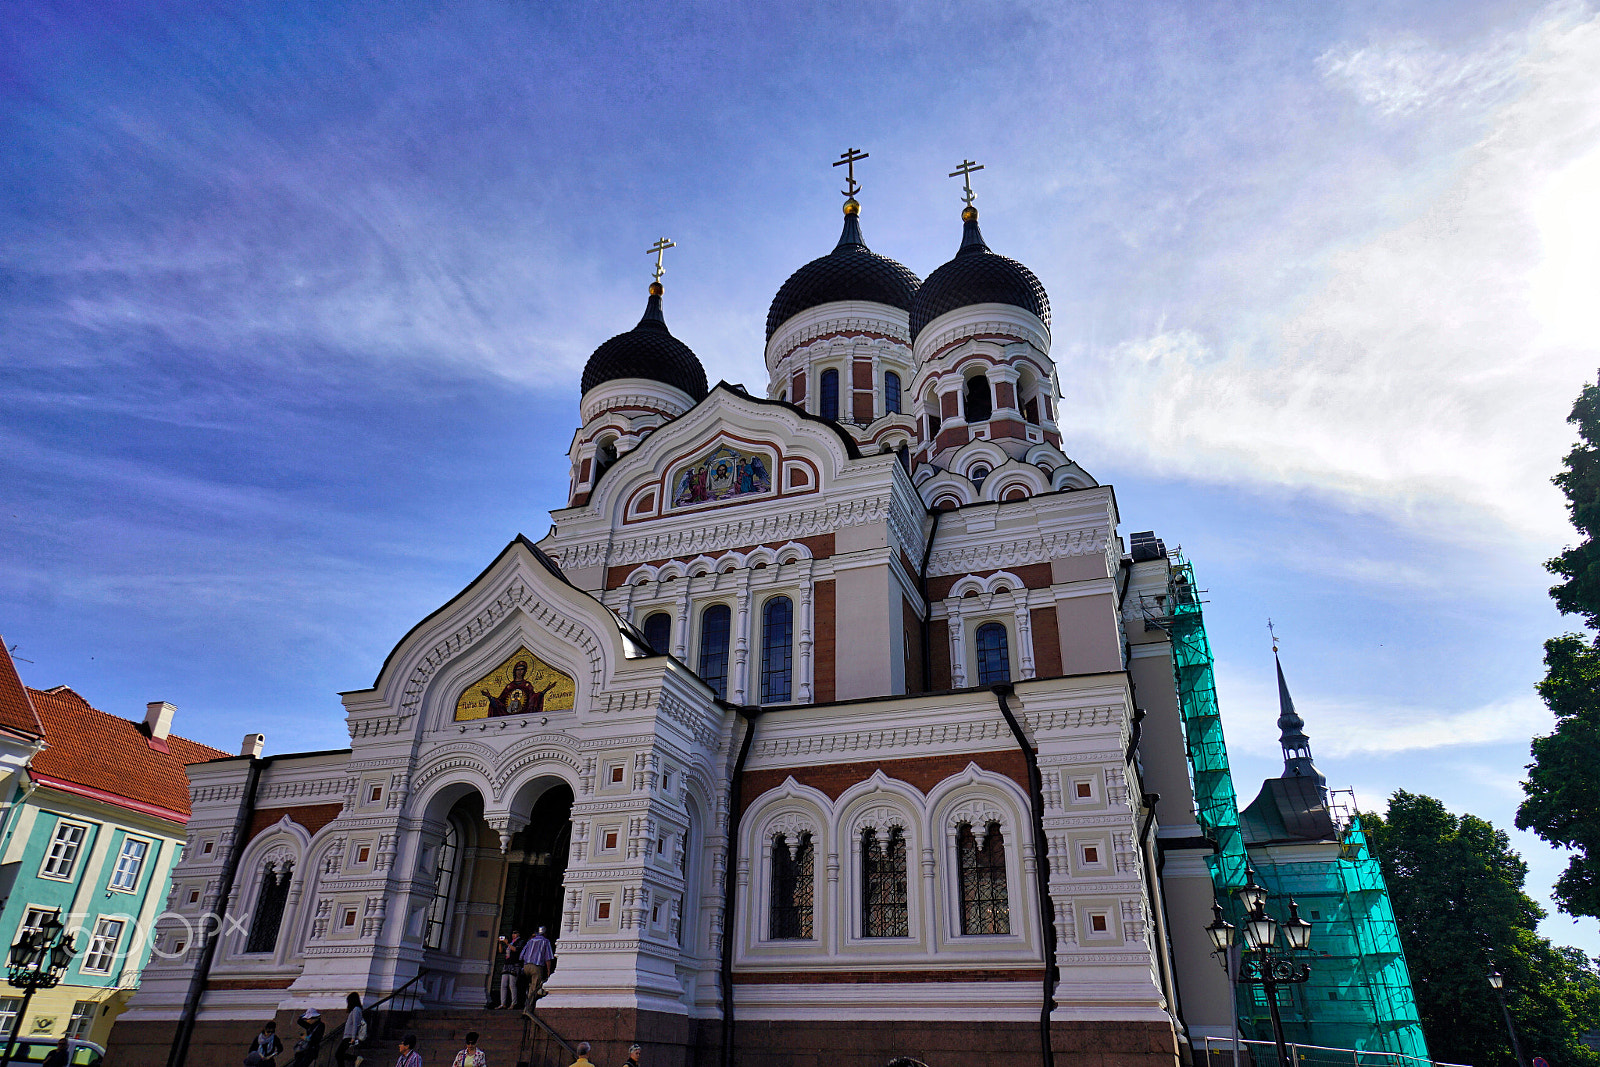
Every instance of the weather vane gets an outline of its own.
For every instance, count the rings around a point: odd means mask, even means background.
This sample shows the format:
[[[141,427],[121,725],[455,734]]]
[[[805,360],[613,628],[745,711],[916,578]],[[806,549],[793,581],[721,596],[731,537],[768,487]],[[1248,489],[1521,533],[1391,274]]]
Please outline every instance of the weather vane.
[[[1273,652],[1277,654],[1279,650],[1278,647],[1278,640],[1276,636],[1274,626],[1272,621],[1269,616],[1267,625],[1271,639]]]
[[[831,164],[834,166],[847,165],[847,188],[841,191],[843,195],[853,199],[861,188],[856,182],[853,176],[853,163],[862,159],[869,158],[869,153],[861,152],[853,147],[842,153],[839,160]]]
[[[948,176],[953,177],[961,176],[964,180],[964,201],[968,208],[972,206],[975,196],[970,183],[970,173],[981,170],[985,167],[965,158],[955,171],[951,172]]]
[[[652,246],[646,250],[647,254],[653,254],[657,257],[654,272],[654,278],[657,285],[664,274],[663,257],[665,250],[676,246],[674,242],[663,236]]]

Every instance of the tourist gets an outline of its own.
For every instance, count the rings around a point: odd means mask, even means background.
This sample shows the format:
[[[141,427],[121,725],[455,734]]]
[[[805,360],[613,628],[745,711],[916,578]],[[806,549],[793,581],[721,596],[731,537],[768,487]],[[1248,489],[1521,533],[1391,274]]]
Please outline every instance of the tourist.
[[[307,1009],[296,1021],[304,1032],[302,1037],[296,1042],[293,1067],[310,1067],[317,1059],[326,1030],[318,1009],[312,1007]]]
[[[521,951],[520,958],[524,965],[524,973],[528,976],[530,983],[524,1008],[524,1014],[530,1014],[537,998],[543,994],[543,988],[549,965],[554,956],[553,947],[546,934],[545,927],[541,926],[534,937],[530,939]]]
[[[360,995],[356,992],[350,992],[347,997],[347,1013],[341,1033],[341,1039],[335,1051],[336,1067],[352,1067],[358,1058],[356,1050],[364,1038],[365,1027]]]
[[[500,994],[499,1007],[503,1009],[515,1008],[519,1002],[518,991],[518,981],[521,971],[520,953],[523,947],[522,939],[519,932],[514,929],[509,939],[503,936],[499,939],[501,955],[500,966]]]
[[[580,1042],[576,1049],[577,1058],[570,1067],[594,1067],[588,1058],[591,1048],[590,1042]]]
[[[64,1036],[59,1040],[57,1046],[46,1056],[41,1067],[70,1067],[71,1053],[68,1038]]]
[[[636,1043],[629,1046],[627,1059],[624,1062],[623,1067],[639,1067],[642,1047]]]
[[[280,1055],[283,1049],[282,1041],[276,1034],[276,1022],[269,1020],[251,1044],[243,1063],[248,1067],[276,1067],[276,1057]]]
[[[401,1040],[399,1044],[399,1055],[396,1062],[395,1067],[423,1067],[422,1058],[415,1048],[417,1040],[416,1035],[408,1033]]]
[[[477,1043],[479,1035],[476,1031],[468,1031],[464,1036],[465,1046],[454,1059],[452,1067],[487,1067],[487,1059],[483,1050],[479,1048]]]

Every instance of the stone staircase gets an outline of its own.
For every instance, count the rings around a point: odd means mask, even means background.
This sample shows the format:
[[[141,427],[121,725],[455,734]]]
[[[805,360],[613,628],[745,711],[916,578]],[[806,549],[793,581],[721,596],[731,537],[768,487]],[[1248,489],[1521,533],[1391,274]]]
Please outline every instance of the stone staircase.
[[[398,1041],[406,1033],[415,1033],[418,1043],[417,1047],[426,1064],[448,1067],[462,1047],[465,1033],[475,1030],[479,1035],[479,1044],[493,1067],[567,1067],[574,1058],[543,1028],[527,1020],[516,1010],[480,1010],[420,1010],[386,1020],[379,1042],[368,1042],[366,1067],[386,1067],[392,1061]]]

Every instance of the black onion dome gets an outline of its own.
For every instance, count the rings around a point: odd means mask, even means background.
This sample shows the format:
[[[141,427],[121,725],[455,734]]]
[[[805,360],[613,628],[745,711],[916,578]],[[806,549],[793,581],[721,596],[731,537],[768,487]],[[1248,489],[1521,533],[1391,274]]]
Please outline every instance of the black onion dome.
[[[1035,275],[1023,264],[993,252],[985,244],[978,226],[976,210],[963,213],[964,229],[962,244],[955,257],[935,270],[917,290],[910,312],[910,331],[913,339],[933,320],[950,311],[981,303],[1009,304],[1030,311],[1048,327],[1050,323],[1049,301],[1043,286]]]
[[[810,308],[837,301],[862,301],[879,303],[909,311],[920,280],[911,270],[894,260],[871,251],[863,241],[856,212],[847,211],[842,233],[837,246],[830,254],[811,261],[794,272],[780,288],[772,302],[767,319],[766,336],[768,340],[791,317]]]
[[[688,346],[670,334],[664,320],[659,286],[653,286],[643,317],[633,329],[613,337],[598,347],[587,361],[581,380],[582,393],[606,382],[627,378],[643,379],[661,382],[679,389],[698,402],[707,396],[708,391],[705,373],[700,361]]]

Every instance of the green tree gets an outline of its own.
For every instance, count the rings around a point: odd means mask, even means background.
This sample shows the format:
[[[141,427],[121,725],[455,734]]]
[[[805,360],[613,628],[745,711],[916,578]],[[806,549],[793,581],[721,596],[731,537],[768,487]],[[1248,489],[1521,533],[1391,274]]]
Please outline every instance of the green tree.
[[[1537,689],[1556,716],[1556,728],[1550,735],[1534,739],[1524,801],[1517,814],[1516,825],[1575,852],[1554,890],[1559,909],[1574,915],[1600,917],[1600,749],[1600,641],[1570,633],[1545,642],[1546,676]],[[1591,629],[1600,629],[1600,503],[1600,386],[1586,386],[1567,420],[1578,427],[1580,442],[1566,455],[1564,470],[1553,479],[1566,495],[1571,521],[1584,540],[1545,564],[1551,572],[1565,579],[1549,591],[1562,613],[1582,616]]]
[[[1385,816],[1363,814],[1362,823],[1377,854],[1390,892],[1430,1053],[1437,1060],[1488,1067],[1511,1067],[1515,1062],[1500,1010],[1486,976],[1492,968],[1504,975],[1508,1004],[1526,1056],[1544,1055],[1555,1067],[1597,1067],[1600,1055],[1582,1043],[1582,1034],[1600,1024],[1600,977],[1580,951],[1554,946],[1535,932],[1544,910],[1522,890],[1528,870],[1503,831],[1472,815],[1455,816],[1434,798],[1398,791],[1391,797]]]

